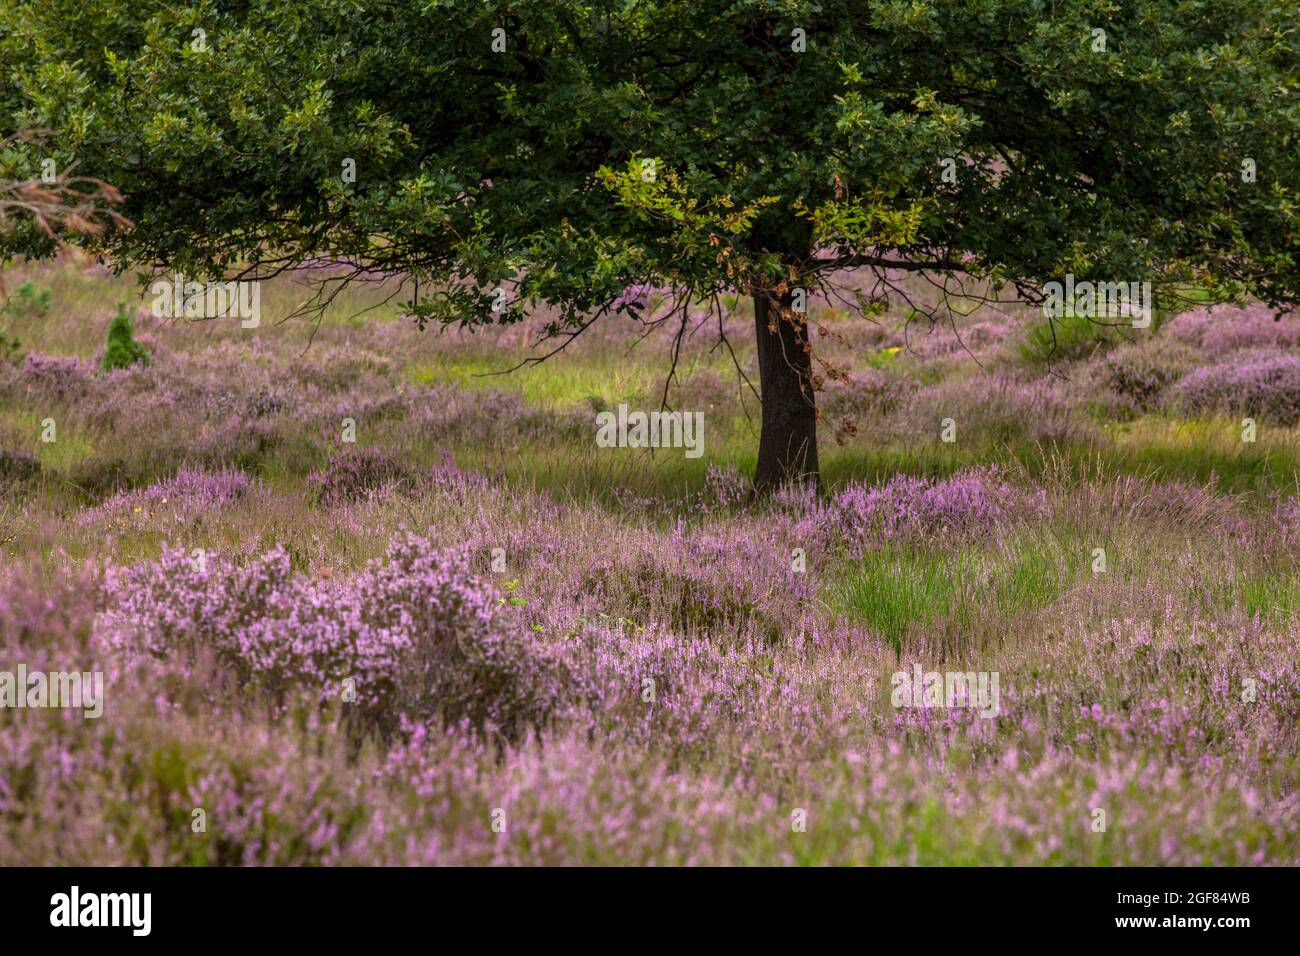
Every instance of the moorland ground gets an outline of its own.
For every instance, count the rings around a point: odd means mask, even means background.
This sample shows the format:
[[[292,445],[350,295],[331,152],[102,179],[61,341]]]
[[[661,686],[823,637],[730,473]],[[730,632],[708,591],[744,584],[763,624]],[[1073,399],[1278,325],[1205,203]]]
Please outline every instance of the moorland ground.
[[[317,321],[289,316],[312,269],[265,284],[260,326],[154,319],[136,283],[84,260],[7,269],[0,331],[20,343],[0,365],[0,660],[37,670],[105,673],[104,715],[0,707],[0,863],[548,863],[1293,864],[1300,863],[1297,728],[1300,681],[1300,325],[1258,306],[1193,308],[1141,330],[1065,321],[1052,333],[1029,308],[958,307],[952,323],[933,325],[897,304],[867,319],[834,300],[813,303],[815,345],[848,374],[823,383],[822,491],[750,498],[758,407],[734,367],[753,375],[753,315],[740,299],[698,313],[668,394],[672,407],[705,413],[705,454],[596,447],[595,413],[616,407],[659,408],[673,331],[610,318],[543,365],[497,375],[537,351],[546,318],[480,333],[415,329],[384,287],[351,288]],[[914,669],[998,674],[998,712],[892,706],[892,675]],[[107,326],[124,300],[149,361],[103,372]],[[664,304],[655,290],[635,290],[651,315]]]

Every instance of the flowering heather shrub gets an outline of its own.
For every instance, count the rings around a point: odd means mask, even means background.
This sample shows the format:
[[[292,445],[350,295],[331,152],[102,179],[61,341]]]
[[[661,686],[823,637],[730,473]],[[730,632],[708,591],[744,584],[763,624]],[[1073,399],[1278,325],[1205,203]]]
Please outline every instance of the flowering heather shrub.
[[[450,455],[444,452],[444,461],[435,465],[426,473],[416,477],[421,485],[437,494],[465,504],[471,503],[484,494],[498,489],[499,483],[491,477],[472,471],[463,471],[455,464]]]
[[[821,393],[823,412],[863,410],[861,448],[825,451],[823,493],[793,485],[754,501],[744,475],[743,408],[726,364],[698,349],[681,368],[673,403],[711,410],[711,464],[595,455],[586,383],[618,362],[625,382],[645,381],[648,361],[627,356],[627,322],[596,326],[565,356],[581,373],[546,384],[547,405],[529,404],[524,392],[440,383],[471,368],[512,365],[550,319],[481,335],[421,335],[410,322],[324,323],[308,352],[293,325],[136,324],[154,362],[107,373],[58,357],[33,374],[0,362],[0,442],[34,493],[0,496],[0,665],[104,670],[104,716],[0,707],[0,864],[892,864],[1247,865],[1300,863],[1300,667],[1300,509],[1286,434],[1206,463],[1197,449],[1143,448],[1088,431],[1092,416],[1171,398],[1166,376],[1224,346],[1217,320],[1192,339],[1145,332],[1062,381],[1014,372],[1001,318],[959,328],[1001,373],[978,368],[941,324],[930,336],[887,313],[879,323],[837,315],[817,341],[839,365],[878,364]],[[337,507],[313,511],[302,483],[312,447],[332,448],[347,417],[405,478],[400,497],[344,490],[388,481],[385,470],[339,482]],[[890,673],[909,666],[1000,673],[1000,714],[987,720],[960,709],[891,707]],[[1011,468],[948,469],[1000,459],[1009,440],[1043,489]],[[1061,437],[1099,442],[1038,459],[1023,442]],[[99,561],[154,554],[160,540],[185,546],[100,577]],[[38,351],[82,346],[47,323],[35,330]],[[721,320],[734,342],[753,334],[753,318],[734,310]],[[33,429],[50,406],[60,443],[46,450]],[[907,619],[895,650],[882,624],[896,611]],[[957,444],[938,444],[940,418],[957,419]],[[1089,830],[1088,807],[1107,808],[1108,833]],[[808,808],[807,832],[791,832],[791,808]],[[190,830],[192,808],[207,808],[207,832]],[[1091,573],[1089,555],[1105,547],[1107,573]],[[496,807],[508,815],[506,833],[486,826]],[[1201,466],[1242,470],[1207,483]],[[413,466],[440,447],[449,451],[436,467]],[[1128,477],[1151,460],[1162,480]],[[851,600],[853,584],[882,601]],[[647,343],[672,347],[669,327]]]
[[[705,486],[690,502],[690,510],[699,514],[707,514],[717,511],[727,511],[741,505],[751,496],[751,485],[750,480],[734,467],[721,467],[710,463],[706,469]]]
[[[749,633],[768,643],[776,640],[783,634],[798,633],[803,611],[816,594],[814,576],[793,569],[790,545],[776,539],[773,529],[757,522],[720,529],[692,529],[679,519],[663,539],[629,535],[621,541],[618,556],[581,569],[575,590],[639,619],[655,622],[691,637],[706,632],[721,632],[730,638]]]
[[[90,390],[94,367],[90,362],[74,356],[52,355],[28,352],[21,367],[21,378],[30,396],[58,400],[69,400],[82,397]]]
[[[1300,544],[1300,494],[1289,498],[1279,504],[1275,510],[1276,530],[1284,542]]]
[[[36,477],[40,472],[40,461],[33,455],[24,449],[0,447],[0,484],[11,482],[22,482]]]
[[[325,507],[333,507],[361,500],[373,491],[402,480],[406,477],[406,470],[393,455],[380,448],[362,448],[332,454],[324,468],[308,475],[306,481],[315,493],[316,502]]]
[[[297,405],[292,389],[283,386],[265,385],[255,389],[245,397],[243,410],[246,417],[259,418],[281,413]]]
[[[937,322],[932,325],[913,326],[906,331],[906,349],[922,357],[931,358],[969,353],[977,354],[994,347],[1008,340],[1016,330],[1016,324],[1010,316],[1002,316],[997,320],[959,324],[955,330],[950,323]]]
[[[83,648],[89,646],[97,586],[85,568],[49,577],[35,563],[8,566],[0,575],[0,652],[14,652],[21,648],[24,655],[41,647],[65,649],[68,645]],[[7,661],[0,669],[8,669]]]
[[[667,735],[678,752],[707,750],[709,738],[722,724],[744,722],[758,701],[761,674],[747,655],[720,648],[705,638],[683,638],[659,626],[639,627],[621,620],[613,625],[584,623],[566,635],[561,651],[569,719],[597,726],[601,732],[644,742],[659,734]]]
[[[297,406],[300,418],[313,420],[323,418],[333,426],[345,418],[351,418],[358,422],[372,422],[386,418],[400,418],[408,414],[412,401],[404,392],[387,392],[377,395],[361,395],[351,394],[333,400],[326,411],[322,411],[319,403],[301,402]]]
[[[251,339],[248,343],[219,342],[197,351],[154,351],[154,361],[149,365],[136,364],[110,372],[101,381],[105,394],[92,413],[110,428],[143,415],[166,415],[191,428],[209,422],[224,426],[310,405],[319,398],[315,392],[295,381],[285,370],[272,370],[273,357]]]
[[[948,478],[935,479],[898,475],[877,486],[850,485],[834,495],[830,509],[821,518],[830,525],[822,530],[829,535],[837,535],[854,549],[869,548],[871,542],[890,541],[914,535],[989,534],[1014,518],[1042,510],[1044,499],[1042,493],[1026,493],[999,479],[994,470],[964,471]]]
[[[105,715],[99,722],[0,709],[0,863],[376,864],[741,862],[924,864],[950,861],[1121,864],[1296,863],[1300,800],[1287,786],[1297,749],[1295,700],[1300,684],[1293,653],[1300,621],[1278,629],[1236,617],[1199,621],[1166,612],[1103,617],[1075,612],[1059,624],[988,661],[1002,672],[1002,716],[989,722],[960,711],[878,710],[873,700],[882,665],[861,647],[813,656],[721,650],[707,640],[687,641],[661,630],[585,625],[563,638],[568,704],[556,709],[557,726],[499,749],[463,724],[399,719],[388,745],[375,752],[349,748],[349,727],[317,714],[259,717],[230,682],[221,684],[176,649],[110,668]],[[91,583],[22,578],[0,581],[0,645],[11,659],[15,645],[61,647],[48,663],[96,662],[96,637],[122,637],[109,611],[91,634]],[[1078,808],[1102,805],[1118,823],[1105,841],[1091,835]],[[491,807],[506,808],[510,835],[493,834],[483,821]],[[810,806],[808,834],[790,834],[790,807]],[[209,809],[207,834],[191,834],[188,813],[196,805]],[[151,621],[118,645],[130,655],[155,629]],[[1258,702],[1242,704],[1241,676],[1258,675]],[[158,619],[170,634],[199,627],[164,614]],[[259,633],[253,617],[238,622],[256,653]],[[407,609],[410,588],[401,582],[386,594]]]
[[[277,548],[241,568],[213,556],[201,564],[179,549],[166,551],[158,562],[113,571],[107,583],[107,608],[97,627],[110,643],[125,652],[166,658],[179,653],[196,660],[210,653],[242,683],[258,686],[283,703],[301,694],[323,702],[343,698],[346,680],[352,680],[360,722],[391,733],[402,714],[424,720],[436,717],[514,736],[543,720],[558,697],[546,661],[532,649],[528,633],[467,570],[467,554],[437,551],[428,541],[409,535],[393,541],[385,558],[371,563],[362,574],[342,582],[305,580],[292,574],[287,551]]]
[[[684,409],[702,410],[708,412],[726,407],[735,401],[738,391],[734,374],[728,375],[709,367],[701,367],[682,375],[679,384],[679,398],[675,404]]]
[[[847,383],[838,379],[828,380],[823,391],[818,395],[824,416],[828,421],[838,421],[843,418],[868,419],[891,412],[916,388],[915,383],[910,379],[878,369],[850,370]]]
[[[1152,339],[1146,341],[1121,345],[1110,352],[1100,366],[1100,379],[1103,384],[1137,411],[1145,411],[1157,406],[1166,389],[1197,364],[1200,358],[1194,349],[1180,342],[1161,339]]]
[[[409,422],[422,441],[438,443],[473,442],[480,446],[490,445],[507,446],[522,439],[552,435],[576,429],[589,430],[592,426],[591,415],[580,415],[576,419],[553,411],[532,406],[518,393],[504,390],[460,389],[450,385],[438,385],[411,393],[409,400],[412,409]]]
[[[1187,482],[1162,482],[1139,476],[1127,475],[1108,480],[1065,483],[1053,482],[1048,495],[1049,509],[1053,516],[1078,527],[1109,528],[1132,526],[1138,523],[1148,526],[1154,525],[1219,537],[1236,536],[1242,529],[1241,501],[1214,488],[1213,482],[1207,485]]]
[[[147,517],[161,511],[179,523],[219,510],[243,498],[253,486],[247,475],[235,470],[206,472],[184,465],[175,475],[145,488],[120,493],[96,507],[82,511],[77,519],[85,525],[108,519],[119,518],[130,519],[132,515],[141,514]]]
[[[383,354],[358,344],[336,345],[310,350],[292,365],[292,373],[304,384],[326,393],[376,394],[391,390],[391,380],[394,362]]]
[[[1046,378],[1025,382],[1002,374],[982,373],[965,378],[946,380],[915,392],[903,412],[896,416],[895,431],[900,438],[938,435],[943,418],[952,418],[956,422],[960,441],[977,436],[997,442],[1021,439],[1033,442],[1050,442],[1090,441],[1093,434],[1081,410],[1057,384]]]
[[[1300,355],[1267,350],[1245,350],[1234,353],[1217,364],[1192,371],[1171,390],[1171,404],[1177,410],[1190,413],[1220,412],[1246,414],[1285,425],[1300,423]]]
[[[1227,305],[1196,309],[1179,315],[1170,320],[1164,328],[1174,339],[1194,345],[1213,356],[1239,349],[1270,347],[1284,348],[1300,346],[1300,318],[1294,315],[1284,316],[1279,320],[1274,319],[1275,312],[1261,302],[1243,308]]]

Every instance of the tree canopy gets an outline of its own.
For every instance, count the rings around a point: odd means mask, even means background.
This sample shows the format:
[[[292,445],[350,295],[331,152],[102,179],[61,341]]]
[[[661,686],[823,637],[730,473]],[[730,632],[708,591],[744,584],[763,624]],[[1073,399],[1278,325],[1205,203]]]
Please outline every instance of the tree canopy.
[[[1296,230],[1300,143],[1300,10],[1289,0],[1016,0],[260,0],[140,6],[108,0],[0,2],[0,135],[48,127],[57,137],[8,143],[0,170],[38,170],[44,158],[113,184],[125,198],[120,212],[134,224],[82,240],[120,263],[207,275],[265,274],[308,257],[326,257],[419,281],[409,309],[425,321],[513,322],[539,303],[556,309],[555,334],[627,306],[623,289],[641,283],[670,287],[688,299],[730,288],[755,297],[764,411],[759,483],[816,470],[814,378],[809,361],[806,321],[791,310],[791,291],[844,268],[913,269],[990,278],[1035,302],[1045,281],[1065,275],[1154,283],[1160,291],[1195,285],[1214,298],[1248,295],[1285,309],[1300,299],[1300,230]],[[27,226],[4,238],[6,252],[49,253],[51,237]]]

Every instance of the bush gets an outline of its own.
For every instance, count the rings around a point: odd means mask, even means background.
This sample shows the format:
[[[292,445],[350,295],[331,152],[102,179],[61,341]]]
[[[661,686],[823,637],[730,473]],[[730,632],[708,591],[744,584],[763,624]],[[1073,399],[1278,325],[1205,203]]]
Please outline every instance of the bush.
[[[1020,347],[1021,359],[1028,364],[1068,362],[1089,357],[1097,351],[1123,341],[1122,329],[1116,325],[1121,319],[1099,319],[1074,315],[1045,320],[1031,327]]]
[[[109,325],[107,344],[102,366],[104,371],[126,368],[138,363],[148,365],[150,360],[147,352],[135,339],[133,333],[132,320],[125,303],[119,305],[118,314]]]
[[[1013,443],[1018,441],[1056,443],[1094,441],[1094,434],[1079,401],[1060,383],[1045,377],[1034,381],[1021,381],[1003,374],[983,372],[961,378],[951,377],[914,392],[893,421],[894,437],[900,439],[914,438],[919,430],[928,435],[938,435],[944,417],[956,420],[961,442],[978,438],[985,441]]]
[[[13,296],[8,299],[0,310],[0,314],[7,314],[22,317],[32,316],[43,317],[48,313],[51,301],[51,290],[47,287],[37,286],[33,281],[25,281],[16,287]]]
[[[314,472],[307,477],[307,484],[314,489],[317,503],[327,508],[364,499],[371,491],[406,478],[406,471],[394,457],[381,449],[365,448],[332,455],[323,469]]]
[[[1182,379],[1171,392],[1171,403],[1175,409],[1185,412],[1220,412],[1252,415],[1284,425],[1300,423],[1300,355],[1269,350],[1250,350],[1235,353],[1217,364],[1195,370]]]
[[[828,537],[839,537],[854,550],[870,549],[881,542],[916,536],[979,535],[993,533],[1009,522],[1042,511],[1043,493],[1027,493],[1004,481],[992,470],[968,470],[943,478],[935,479],[898,474],[881,484],[873,486],[851,484],[836,493],[822,519]]]
[[[1166,389],[1196,364],[1196,355],[1189,347],[1180,343],[1163,340],[1153,340],[1140,343],[1126,344],[1115,349],[1105,358],[1100,370],[1100,377],[1103,384],[1135,409],[1145,411],[1156,406]]]
[[[180,549],[168,550],[159,561],[112,572],[107,585],[109,611],[99,621],[108,642],[126,652],[164,659],[179,653],[197,661],[211,654],[243,684],[256,687],[287,703],[299,692],[323,702],[345,700],[344,713],[354,713],[361,725],[388,734],[397,728],[403,715],[422,721],[435,717],[516,738],[547,716],[558,698],[545,660],[534,650],[527,630],[468,570],[468,556],[462,552],[439,552],[425,539],[407,535],[391,543],[386,556],[349,581],[311,581],[292,575],[288,553],[280,547],[240,568],[214,557],[200,563]]]
[[[1262,303],[1255,303],[1244,307],[1225,305],[1197,309],[1179,315],[1169,323],[1168,331],[1175,339],[1198,346],[1206,352],[1219,356],[1238,349],[1274,347],[1279,348],[1300,346],[1300,323],[1295,317],[1279,320],[1276,312]]]
[[[183,465],[175,475],[144,488],[120,492],[96,507],[84,509],[78,517],[79,523],[86,524],[118,518],[128,519],[140,512],[146,519],[164,515],[177,522],[212,514],[244,498],[254,485],[248,476],[237,470],[226,470],[209,473]]]
[[[62,401],[75,401],[86,397],[92,386],[94,367],[89,361],[75,356],[55,355],[29,352],[24,358],[20,371],[20,380],[30,396]]]

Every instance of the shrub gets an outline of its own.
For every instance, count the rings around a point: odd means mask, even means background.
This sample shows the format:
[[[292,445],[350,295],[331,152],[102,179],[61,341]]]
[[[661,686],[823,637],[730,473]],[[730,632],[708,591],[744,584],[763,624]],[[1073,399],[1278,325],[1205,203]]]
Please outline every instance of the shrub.
[[[94,370],[90,362],[75,356],[53,355],[31,352],[24,357],[21,369],[21,379],[29,395],[63,401],[83,398],[90,389]]]
[[[1256,303],[1246,307],[1224,305],[1193,310],[1182,314],[1170,321],[1168,331],[1177,340],[1195,345],[1207,352],[1219,355],[1242,348],[1293,347],[1300,345],[1300,322],[1294,316],[1278,320],[1275,312],[1263,303]]]
[[[829,534],[837,534],[852,547],[865,548],[873,541],[893,540],[915,535],[944,534],[979,534],[993,531],[1012,518],[1042,510],[1043,494],[1026,494],[998,478],[992,470],[971,470],[941,480],[898,475],[877,486],[849,485],[835,495],[823,518]]]
[[[175,475],[144,488],[119,493],[96,507],[81,511],[78,521],[85,524],[120,516],[128,517],[141,510],[150,515],[162,511],[179,520],[207,514],[236,502],[244,497],[253,486],[248,476],[237,470],[206,472],[183,465]]]
[[[1121,345],[1106,356],[1100,370],[1100,377],[1103,384],[1137,410],[1148,410],[1156,405],[1166,389],[1195,365],[1196,356],[1193,350],[1180,343],[1163,340],[1152,340],[1144,342]]]
[[[16,286],[14,293],[0,309],[0,313],[23,317],[31,316],[42,317],[48,313],[51,301],[51,290],[47,287],[42,287],[29,280]]]
[[[104,354],[102,367],[104,371],[126,368],[138,363],[148,365],[150,360],[147,352],[135,339],[133,333],[132,320],[126,304],[121,303],[117,315],[110,324],[108,331],[107,346]]]
[[[466,552],[439,552],[425,540],[409,534],[392,542],[386,556],[349,581],[313,581],[293,576],[287,551],[279,547],[241,568],[216,558],[197,563],[181,549],[167,550],[159,561],[111,572],[107,585],[108,609],[97,625],[110,644],[126,651],[165,659],[178,652],[196,660],[211,655],[240,681],[287,702],[299,691],[322,702],[342,699],[351,690],[359,723],[387,734],[397,727],[403,715],[422,720],[438,717],[451,724],[467,721],[480,730],[494,729],[512,739],[545,718],[557,699],[546,661],[534,651],[527,631],[469,571]]]
[[[819,397],[825,418],[830,422],[847,418],[871,421],[892,412],[915,387],[911,380],[890,372],[871,368],[864,370],[853,370],[846,373],[847,380],[837,378],[828,380],[823,394]]]
[[[938,435],[944,417],[956,420],[961,442],[977,436],[992,442],[1013,442],[1018,441],[1059,443],[1093,441],[1094,434],[1079,402],[1061,385],[1045,378],[1034,381],[1020,381],[1004,374],[980,372],[964,378],[951,378],[915,391],[893,424],[896,438],[914,438],[920,429],[927,435]]]
[[[1267,350],[1248,350],[1235,353],[1217,364],[1195,370],[1182,379],[1172,391],[1172,406],[1179,410],[1192,413],[1213,411],[1253,415],[1285,425],[1300,423],[1300,355]]]
[[[1123,335],[1116,323],[1122,321],[1117,319],[1096,319],[1086,316],[1072,315],[1043,321],[1031,327],[1020,347],[1020,356],[1028,364],[1067,362],[1085,358],[1097,351],[1122,341]]]
[[[307,484],[314,489],[317,503],[326,508],[361,500],[374,490],[406,478],[406,471],[391,454],[376,448],[364,448],[335,454],[330,457],[324,468],[308,475]]]

